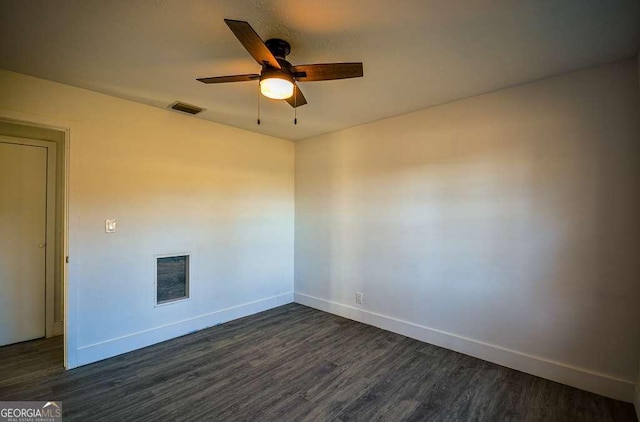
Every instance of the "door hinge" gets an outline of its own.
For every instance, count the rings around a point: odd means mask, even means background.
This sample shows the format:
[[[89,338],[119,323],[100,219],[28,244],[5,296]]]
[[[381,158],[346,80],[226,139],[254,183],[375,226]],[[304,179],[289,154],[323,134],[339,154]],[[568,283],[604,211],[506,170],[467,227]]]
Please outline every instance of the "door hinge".
[[[66,256],[65,261],[68,265],[69,262],[69,256]]]

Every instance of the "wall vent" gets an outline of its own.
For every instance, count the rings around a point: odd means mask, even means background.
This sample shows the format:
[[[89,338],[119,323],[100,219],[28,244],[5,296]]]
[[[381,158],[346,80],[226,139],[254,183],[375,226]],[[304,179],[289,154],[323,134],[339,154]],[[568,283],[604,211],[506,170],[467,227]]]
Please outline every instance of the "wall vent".
[[[169,105],[169,108],[186,113],[193,115],[195,115],[205,110],[204,108],[201,108],[193,105],[178,101],[175,102]]]
[[[156,272],[155,276],[156,294],[156,305],[160,305],[179,301],[189,299],[190,295],[190,253],[183,254],[156,255]]]

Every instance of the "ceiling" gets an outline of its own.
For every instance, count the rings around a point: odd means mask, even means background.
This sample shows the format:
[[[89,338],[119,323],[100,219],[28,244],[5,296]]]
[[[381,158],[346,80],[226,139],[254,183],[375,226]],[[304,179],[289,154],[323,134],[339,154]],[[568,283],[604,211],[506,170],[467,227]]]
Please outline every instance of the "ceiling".
[[[438,0],[271,0],[194,0],[184,1],[162,0],[0,0],[0,68],[72,85],[163,108],[177,99],[206,108],[200,118],[286,139],[297,140],[545,77],[634,56],[640,45],[640,4],[639,0]],[[298,108],[298,125],[293,124],[293,109],[283,101],[260,99],[262,125],[256,124],[258,82],[206,85],[194,80],[199,77],[258,72],[259,67],[227,27],[222,18],[248,20],[262,38],[283,38],[293,45],[288,60],[294,64],[351,61],[364,61],[364,78],[333,81],[299,83],[310,104]]]

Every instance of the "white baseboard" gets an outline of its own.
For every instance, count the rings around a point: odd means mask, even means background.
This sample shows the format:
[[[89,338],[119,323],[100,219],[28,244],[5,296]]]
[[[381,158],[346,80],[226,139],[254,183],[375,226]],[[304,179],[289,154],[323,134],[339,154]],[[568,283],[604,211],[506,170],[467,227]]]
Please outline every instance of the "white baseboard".
[[[62,335],[64,334],[64,322],[62,321],[52,322],[51,324],[47,323],[45,331],[45,338],[49,338]]]
[[[299,293],[294,293],[295,302],[314,308],[435,345],[537,376],[616,399],[628,402],[634,402],[635,382],[567,364],[524,353],[439,330],[358,308]]]
[[[58,321],[53,323],[53,329],[52,336],[59,336],[64,334],[64,321]]]
[[[274,308],[293,302],[293,292],[287,293],[228,308],[170,324],[85,346],[77,348],[77,367],[125,353],[197,331],[203,329]]]

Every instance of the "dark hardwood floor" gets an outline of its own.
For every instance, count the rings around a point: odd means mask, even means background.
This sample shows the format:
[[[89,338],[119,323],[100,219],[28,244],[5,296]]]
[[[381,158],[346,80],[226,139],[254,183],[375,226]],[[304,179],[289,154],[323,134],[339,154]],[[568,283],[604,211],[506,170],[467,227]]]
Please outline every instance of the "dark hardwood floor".
[[[215,421],[381,420],[390,421],[636,421],[633,406],[546,380],[296,304],[291,304],[66,372],[62,368],[62,341],[60,337],[0,347],[0,400],[62,400],[64,421],[143,421],[160,420]]]

